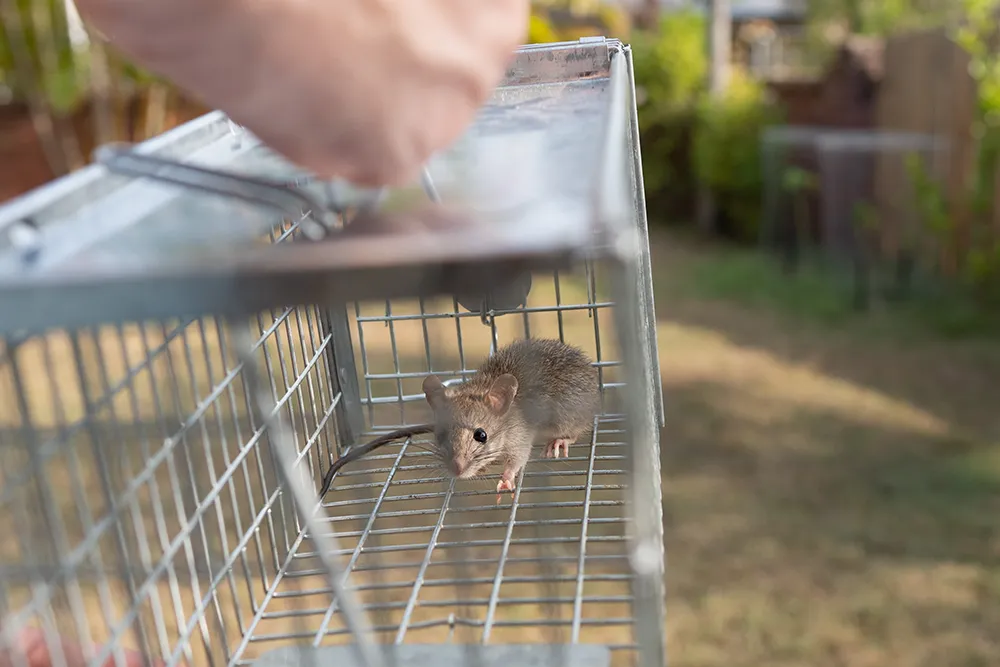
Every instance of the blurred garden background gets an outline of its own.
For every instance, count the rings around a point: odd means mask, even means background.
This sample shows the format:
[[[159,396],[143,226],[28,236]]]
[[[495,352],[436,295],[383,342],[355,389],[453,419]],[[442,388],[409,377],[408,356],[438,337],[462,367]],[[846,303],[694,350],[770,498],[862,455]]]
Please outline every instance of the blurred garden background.
[[[543,43],[600,34],[620,38],[633,47],[647,204],[652,239],[662,375],[669,419],[662,438],[667,549],[669,655],[676,666],[807,665],[1000,666],[1000,59],[997,0],[638,0],[631,2],[536,1],[529,39]],[[142,140],[205,112],[195,100],[128,63],[88,33],[69,0],[0,0],[0,202],[84,165],[101,142]]]

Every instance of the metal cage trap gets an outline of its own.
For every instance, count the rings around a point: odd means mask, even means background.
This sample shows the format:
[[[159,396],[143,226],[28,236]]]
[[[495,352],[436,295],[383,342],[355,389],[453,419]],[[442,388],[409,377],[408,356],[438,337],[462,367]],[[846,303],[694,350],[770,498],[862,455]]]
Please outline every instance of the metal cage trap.
[[[125,666],[131,649],[148,665],[543,665],[664,665],[663,556],[658,430],[663,420],[630,49],[619,42],[601,38],[520,48],[502,85],[463,140],[431,162],[414,187],[373,193],[316,179],[288,164],[219,112],[206,115],[139,146],[103,148],[95,164],[0,207],[0,528],[0,664],[24,667],[24,630],[41,633],[55,666],[76,665],[67,646],[81,645],[85,664]],[[498,346],[522,337],[559,338],[588,352],[599,372],[602,404],[591,436],[571,447],[568,458],[547,460],[534,453],[512,496],[495,503],[495,479],[454,480],[415,437],[387,446],[336,473],[330,493],[318,500],[319,482],[337,455],[381,432],[428,420],[421,382],[430,373],[461,382]]]

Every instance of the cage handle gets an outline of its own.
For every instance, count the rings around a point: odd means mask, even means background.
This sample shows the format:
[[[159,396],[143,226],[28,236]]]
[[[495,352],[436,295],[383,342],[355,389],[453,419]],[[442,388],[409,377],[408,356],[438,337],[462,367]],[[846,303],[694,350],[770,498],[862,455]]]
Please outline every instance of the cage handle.
[[[300,216],[305,211],[313,214],[302,217],[301,224],[303,232],[310,240],[317,241],[324,239],[339,226],[337,218],[351,203],[363,210],[377,205],[386,194],[385,188],[377,189],[373,198],[363,198],[358,202],[347,202],[351,197],[338,196],[334,189],[339,182],[330,182],[330,206],[325,205],[309,194],[297,188],[316,180],[314,176],[304,174],[286,182],[254,176],[229,172],[155,155],[139,153],[126,142],[105,144],[94,151],[94,159],[110,171],[128,176],[150,178],[212,194],[235,198],[276,209],[290,216]],[[529,274],[524,285],[517,285],[519,278],[502,287],[500,294],[492,294],[474,299],[476,306],[467,305],[468,299],[458,299],[459,303],[472,312],[479,311],[481,323],[490,327],[494,309],[512,309],[526,304],[531,282]],[[430,201],[440,204],[441,198],[427,165],[421,169],[421,186]],[[239,138],[237,129],[231,123],[230,130]],[[500,303],[493,303],[499,297]]]
[[[337,226],[336,214],[309,194],[295,189],[313,179],[307,177],[288,183],[248,175],[236,174],[157,156],[138,153],[127,144],[115,143],[99,147],[94,154],[95,160],[113,172],[136,177],[145,177],[213,194],[236,198],[256,204],[271,207],[293,216],[298,216],[305,212],[312,212],[302,222],[303,232],[312,240],[322,240]]]

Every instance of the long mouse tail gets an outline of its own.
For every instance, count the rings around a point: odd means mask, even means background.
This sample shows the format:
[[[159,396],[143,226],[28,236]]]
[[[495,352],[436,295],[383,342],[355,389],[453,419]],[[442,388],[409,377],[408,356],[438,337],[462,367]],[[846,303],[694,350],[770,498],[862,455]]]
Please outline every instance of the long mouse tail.
[[[353,448],[333,462],[324,476],[319,496],[321,500],[330,489],[335,473],[345,465],[361,458],[378,448],[392,442],[417,435],[434,432],[434,424],[421,424],[400,429],[382,435],[364,444]]]

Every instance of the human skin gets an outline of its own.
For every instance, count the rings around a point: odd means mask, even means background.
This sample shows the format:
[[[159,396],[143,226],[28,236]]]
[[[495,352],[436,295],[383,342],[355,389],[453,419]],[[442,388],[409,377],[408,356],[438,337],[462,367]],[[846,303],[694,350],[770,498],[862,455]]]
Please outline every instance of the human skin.
[[[48,644],[44,633],[41,629],[28,627],[20,632],[11,648],[13,652],[19,654],[16,659],[11,653],[0,648],[0,667],[13,667],[17,665],[23,665],[27,667],[50,667],[64,659],[66,667],[86,667],[88,655],[80,644],[63,639],[59,639],[59,647],[54,652]],[[124,667],[145,667],[146,663],[139,652],[125,648],[122,653]],[[105,662],[103,667],[116,667],[114,657],[109,657]],[[152,660],[150,667],[163,667],[165,663],[160,660]]]
[[[525,39],[530,1],[526,0],[244,0],[76,0],[79,11],[114,47],[141,65],[169,79],[207,105],[222,110],[282,155],[323,177],[342,177],[362,186],[395,185],[411,180],[430,156],[457,140],[502,78],[513,51]]]

